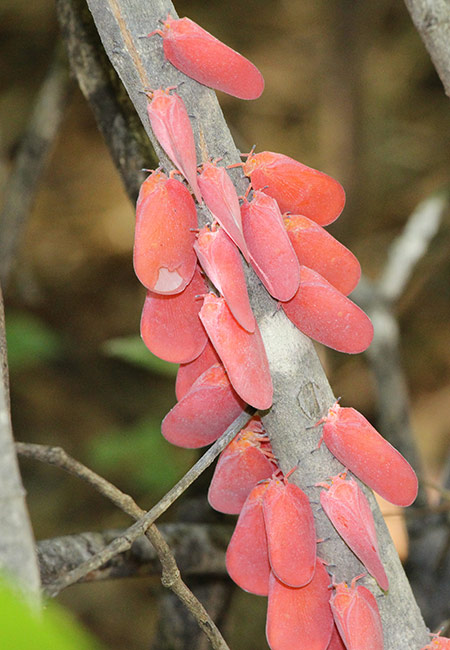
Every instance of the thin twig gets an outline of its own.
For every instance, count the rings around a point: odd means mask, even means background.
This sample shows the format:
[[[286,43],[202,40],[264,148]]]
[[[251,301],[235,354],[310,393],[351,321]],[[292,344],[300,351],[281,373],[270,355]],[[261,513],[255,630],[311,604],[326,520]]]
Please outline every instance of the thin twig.
[[[51,153],[62,119],[67,101],[73,84],[69,76],[67,61],[60,42],[58,43],[50,67],[37,96],[26,131],[20,146],[13,169],[7,182],[3,208],[0,214],[0,281],[5,289],[7,284],[24,228],[37,192],[39,182],[50,158]]]
[[[116,538],[103,550],[50,585],[45,590],[46,595],[53,597],[65,588],[73,584],[111,559],[116,555],[130,548],[134,540],[143,534],[147,536],[157,551],[163,568],[162,583],[176,594],[194,615],[215,648],[227,648],[224,640],[202,606],[182,581],[173,556],[168,546],[153,523],[196,479],[214,460],[217,456],[229,443],[236,434],[249,420],[253,412],[245,412],[240,415],[220,438],[167,494],[147,513],[140,509],[131,497],[123,493],[113,485],[66,454],[61,448],[47,447],[17,443],[17,453],[52,463],[81,478],[97,489],[100,493],[137,520],[136,524],[127,529],[124,534]]]

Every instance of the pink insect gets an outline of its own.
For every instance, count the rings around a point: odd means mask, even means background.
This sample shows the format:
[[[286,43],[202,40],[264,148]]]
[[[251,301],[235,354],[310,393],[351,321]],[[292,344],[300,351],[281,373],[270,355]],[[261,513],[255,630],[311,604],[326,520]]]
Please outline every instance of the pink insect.
[[[171,443],[181,447],[190,448],[196,448],[208,445],[217,440],[228,427],[245,408],[245,404],[238,396],[232,388],[222,364],[216,364],[205,371],[194,383],[186,395],[171,409],[162,422],[161,431],[163,436]]]
[[[180,365],[177,374],[175,388],[176,397],[178,401],[188,392],[194,382],[202,373],[213,365],[220,363],[220,360],[212,345],[209,340],[208,340],[203,350],[199,356],[191,362]]]
[[[163,30],[156,29],[147,36],[157,34],[163,36],[163,47],[166,58],[178,69],[188,76],[205,85],[242,99],[257,99],[264,90],[264,80],[258,69],[247,59],[217,39],[190,19],[186,18],[178,19],[171,18],[170,13],[165,21]]]
[[[188,114],[184,103],[181,97],[175,93],[170,95],[170,87],[164,90],[160,89],[148,92],[150,101],[147,107],[147,111],[153,132],[164,150],[176,167],[188,181],[198,202],[201,203],[202,198],[197,179],[197,166],[194,136]]]
[[[362,585],[356,585],[356,581],[364,576],[359,576],[353,579],[350,587],[345,583],[333,584],[334,590],[330,600],[330,604],[335,622],[347,650],[383,650],[384,646],[382,625],[377,603],[372,593]]]
[[[201,301],[195,298],[200,294],[204,294],[207,289],[205,282],[199,271],[196,270],[192,279],[182,292],[174,295],[161,295],[149,291],[146,296],[141,319],[141,335],[145,344],[152,353],[165,360],[174,363],[187,363],[197,358],[203,350],[207,341],[207,336],[199,318],[199,311],[201,307]]]
[[[267,541],[264,523],[262,505],[262,499],[268,483],[261,483],[253,488],[245,502],[240,514],[226,553],[226,565],[228,573],[235,583],[244,590],[257,595],[268,596],[270,568],[268,557]]]
[[[299,330],[311,338],[329,347],[339,351],[354,354],[364,351],[371,343],[373,336],[373,327],[369,318],[361,309],[329,283],[318,273],[304,266],[300,266],[300,285],[298,291],[291,300],[280,304],[288,317]]]
[[[333,618],[329,604],[329,589],[330,579],[327,572],[318,558],[314,575],[309,585],[299,588],[288,587],[276,578],[274,574],[270,575],[269,583],[268,606],[266,628],[266,635],[271,650],[327,650],[333,630]]]
[[[426,645],[422,650],[450,650],[450,638],[440,636],[440,633],[434,635],[433,633],[433,638],[430,644]]]
[[[336,626],[334,626],[329,646],[328,646],[327,650],[346,650],[346,648],[344,644]]]
[[[244,173],[251,179],[252,187],[256,190],[261,190],[276,199],[282,213],[290,212],[303,215],[323,226],[332,223],[342,212],[345,202],[345,193],[342,187],[336,180],[285,155],[268,151],[255,154],[251,152],[243,166]]]
[[[241,257],[234,243],[222,228],[212,227],[206,227],[201,229],[194,247],[201,265],[210,280],[225,299],[230,310],[239,325],[249,332],[255,332],[256,322],[250,305]]]
[[[288,475],[283,478],[274,478],[270,480],[262,498],[264,519],[267,537],[270,565],[275,576],[287,586],[296,587],[301,587],[308,584],[313,578],[316,567],[316,549],[317,545],[313,513],[307,496],[297,485],[287,482]]]
[[[247,261],[249,260],[247,245],[244,239],[242,227],[241,213],[238,196],[234,185],[225,168],[217,166],[216,162],[207,162],[202,165],[201,172],[198,178],[198,183],[201,189],[205,203],[213,216],[220,224],[242,253]]]
[[[194,201],[186,187],[179,181],[172,178],[168,179],[161,171],[154,171],[141,186],[136,208],[136,224],[134,248],[134,269],[141,283],[148,289],[154,292],[167,295],[181,292],[191,280],[197,264],[194,250],[195,234],[192,230],[197,227],[197,215]]]
[[[226,370],[230,381],[237,394],[247,403],[259,410],[267,409],[271,406],[273,397],[273,389],[269,366],[261,334],[257,325],[253,333],[249,333],[237,323],[223,298],[219,298],[211,292],[205,296],[203,305],[199,315],[208,335]]]
[[[316,424],[324,423],[321,441],[325,442],[326,446],[337,459],[363,482],[389,502],[399,506],[409,506],[416,499],[418,488],[418,482],[414,471],[404,457],[380,435],[361,413],[352,408],[342,407],[336,402],[329,410],[327,416],[323,418]]]
[[[305,266],[317,272],[340,292],[347,296],[355,288],[359,281],[361,273],[359,262],[352,252],[339,242],[322,227],[310,219],[301,215],[284,216],[284,221],[287,232],[300,264]]]
[[[221,512],[229,514],[239,514],[249,494],[258,482],[270,478],[277,468],[271,449],[270,443],[265,435],[261,421],[259,417],[254,417],[220,455],[214,473],[208,492],[208,501],[213,508]]]
[[[300,267],[294,250],[285,229],[282,215],[275,199],[260,191],[254,191],[252,201],[245,200],[241,207],[242,224],[244,236],[249,251],[251,263],[256,273],[272,296],[281,301],[289,300],[295,295],[299,287],[300,277]]]
[[[327,489],[321,492],[320,499],[323,509],[340,535],[370,573],[377,581],[381,588],[386,591],[389,587],[389,582],[380,558],[374,520],[370,506],[365,496],[353,477],[346,480],[346,473],[342,473],[331,478],[331,485],[324,483],[317,484]]]

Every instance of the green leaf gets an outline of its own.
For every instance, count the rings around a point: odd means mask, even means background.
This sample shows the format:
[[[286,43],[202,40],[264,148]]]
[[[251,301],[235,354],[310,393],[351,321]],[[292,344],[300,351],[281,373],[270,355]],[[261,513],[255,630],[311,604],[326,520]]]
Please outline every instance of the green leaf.
[[[0,579],[0,648],[7,650],[100,650],[100,645],[85,632],[71,616],[54,603],[50,603],[41,615],[37,615],[8,585],[6,581]]]
[[[136,336],[131,336],[127,337],[115,338],[107,341],[102,345],[102,349],[105,354],[128,362],[151,371],[158,374],[170,377],[175,377],[177,372],[178,366],[160,359],[151,353],[146,347],[140,337]]]
[[[61,338],[42,321],[35,316],[28,313],[12,312],[6,313],[6,334],[8,350],[8,362],[11,371],[25,368],[58,358],[62,354],[63,346]]]

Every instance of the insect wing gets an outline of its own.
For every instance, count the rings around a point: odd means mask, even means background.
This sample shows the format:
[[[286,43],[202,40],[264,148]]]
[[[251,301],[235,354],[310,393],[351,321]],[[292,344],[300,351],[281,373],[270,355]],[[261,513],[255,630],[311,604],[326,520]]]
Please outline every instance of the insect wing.
[[[364,351],[371,343],[373,336],[373,327],[371,321],[363,311],[316,272],[304,266],[300,266],[300,287],[294,297],[281,305],[287,316],[299,330],[311,338],[333,349],[343,352],[354,354]]]
[[[168,90],[159,89],[154,92],[151,100],[147,107],[147,111],[153,132],[166,153],[178,169],[188,181],[199,203],[202,199],[197,180],[197,166],[194,136],[188,114],[182,98],[176,94],[170,95]]]
[[[305,266],[315,271],[342,293],[346,296],[355,288],[359,281],[361,273],[361,269],[358,261],[351,251],[344,246],[331,235],[322,227],[310,219],[301,215],[292,215],[284,218],[285,227],[300,264]]]
[[[242,99],[257,99],[264,90],[264,80],[258,69],[247,59],[220,41],[188,18],[181,19],[168,19],[165,23],[166,30],[163,34],[163,47],[166,58],[178,69],[188,76],[205,85]]]
[[[228,514],[239,514],[249,494],[258,482],[271,477],[276,467],[261,450],[257,442],[253,442],[251,436],[247,435],[243,437],[239,434],[222,453],[219,457],[209,489],[208,500],[211,506],[218,511]]]
[[[241,208],[242,223],[244,235],[248,248],[252,265],[263,283],[274,298],[283,301],[291,299],[296,293],[299,287],[300,277],[299,262],[285,229],[281,213],[275,200],[261,192],[254,192],[254,197],[251,202],[245,201]]]
[[[321,562],[317,560],[315,573],[311,582],[306,586],[299,588],[288,587],[280,581],[271,573],[269,584],[269,595],[266,628],[266,634],[269,645],[272,650],[302,650],[327,650],[333,629],[333,618],[329,604],[329,589],[330,579]]]
[[[336,626],[334,626],[329,646],[328,646],[327,650],[346,650],[346,648],[344,644]]]
[[[266,534],[263,519],[261,497],[268,484],[261,484],[253,488],[242,509],[226,553],[226,566],[229,574],[236,584],[246,591],[258,595],[267,596],[269,584],[270,567],[268,559]]]
[[[245,403],[240,399],[232,388],[222,365],[214,365],[203,373],[195,382],[186,395],[171,409],[162,422],[161,432],[168,441],[178,446],[188,448],[196,448],[208,445],[218,439],[222,433],[226,430],[245,408]]]
[[[226,369],[230,382],[237,393],[244,401],[258,409],[263,410],[271,407],[273,396],[273,389],[267,357],[261,335],[257,325],[254,333],[249,333],[237,323],[226,304],[225,300],[210,293],[205,296],[203,306],[200,312],[200,317],[209,337]]]
[[[133,259],[136,275],[144,286],[153,292],[170,295],[181,292],[191,280],[197,263],[193,246],[195,242],[195,233],[191,230],[197,227],[197,215],[194,202],[187,188],[180,182],[174,179],[166,179],[149,194],[144,189],[142,197],[138,201]]]
[[[178,401],[188,392],[194,382],[202,373],[213,365],[220,363],[220,360],[212,345],[208,339],[203,350],[199,356],[191,362],[180,365],[177,374],[175,388],[176,397]]]
[[[347,650],[384,650],[382,625],[377,603],[375,598],[369,590],[361,585],[355,586],[353,581],[352,586],[348,587],[344,582],[335,586],[335,592],[329,601],[335,622]]]
[[[195,299],[199,294],[203,294],[208,290],[199,271],[196,270],[191,281],[182,292],[174,295],[161,295],[148,291],[144,304],[140,326],[142,339],[150,351],[157,356],[167,361],[175,363],[187,363],[197,358],[204,349],[207,339],[206,333],[199,318],[199,312],[201,305],[201,300]]]
[[[269,552],[269,557],[272,570],[276,577],[286,585],[293,587],[301,587],[307,584],[312,580],[316,566],[316,538],[313,513],[307,497],[299,487],[279,479],[272,479],[264,494],[263,499],[263,509]]]
[[[223,229],[218,229],[214,231],[204,228],[200,232],[194,247],[201,265],[210,279],[226,300],[228,306],[237,322],[250,333],[255,331],[256,324],[255,319],[250,305],[241,258],[235,245]]]
[[[323,428],[323,439],[328,448],[335,457],[364,483],[389,502],[399,506],[408,506],[416,499],[418,488],[418,482],[414,471],[405,458],[380,435],[361,413],[352,408],[342,407],[335,405],[329,412]]]
[[[323,509],[340,535],[370,573],[377,581],[383,590],[387,590],[390,585],[380,558],[373,515],[366,497],[354,479],[345,480],[339,475],[331,479],[332,483],[330,488],[321,492],[320,499]]]
[[[289,212],[306,216],[322,226],[332,223],[341,213],[345,204],[345,193],[339,182],[324,173],[309,167],[285,155],[272,152],[262,152],[249,156],[243,167],[244,173],[250,177],[254,189],[263,191],[274,198],[277,202],[282,213]]]

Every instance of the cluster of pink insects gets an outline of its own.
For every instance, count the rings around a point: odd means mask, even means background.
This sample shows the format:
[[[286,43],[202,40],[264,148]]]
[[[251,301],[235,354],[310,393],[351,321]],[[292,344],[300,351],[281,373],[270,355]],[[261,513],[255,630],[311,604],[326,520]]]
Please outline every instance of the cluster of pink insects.
[[[204,162],[198,170],[193,132],[183,100],[170,88],[149,91],[148,113],[153,133],[177,169],[168,176],[156,169],[143,184],[137,201],[134,265],[138,278],[148,290],[141,319],[141,334],[149,350],[164,360],[180,364],[176,384],[177,403],[161,423],[164,438],[180,447],[197,448],[213,443],[249,404],[260,411],[272,407],[273,388],[264,345],[249,302],[240,252],[290,319],[304,334],[336,350],[355,354],[368,348],[374,333],[369,319],[347,296],[359,282],[360,266],[354,255],[322,228],[336,219],[344,208],[345,194],[339,182],[280,153],[249,153],[242,169],[251,182],[252,198],[243,197],[242,205],[227,170],[214,162]],[[383,650],[383,630],[375,596],[354,577],[349,584],[332,582],[316,551],[317,545],[313,514],[307,496],[280,471],[260,418],[256,415],[220,455],[208,494],[210,505],[221,512],[240,515],[225,558],[231,579],[248,592],[268,597],[266,636],[272,650]],[[408,463],[356,410],[334,404],[323,421],[322,441],[345,467],[384,498],[399,506],[411,505],[417,494],[417,478]],[[162,36],[165,56],[176,68],[201,83],[243,99],[257,99],[265,88],[262,75],[254,65],[187,18],[178,20],[167,17],[163,30],[152,31]],[[319,483],[321,504],[334,526],[384,592],[390,586],[380,558],[371,508],[356,481],[345,472],[330,479],[330,483]],[[197,209],[192,194],[211,211],[212,225],[197,230]],[[448,640],[436,636],[427,648],[448,648]],[[209,291],[205,275],[219,293]],[[191,188],[173,176],[182,175]]]

